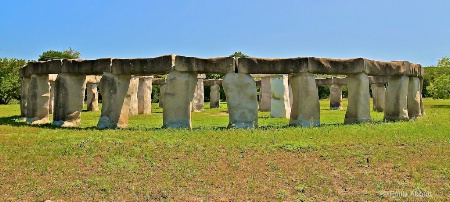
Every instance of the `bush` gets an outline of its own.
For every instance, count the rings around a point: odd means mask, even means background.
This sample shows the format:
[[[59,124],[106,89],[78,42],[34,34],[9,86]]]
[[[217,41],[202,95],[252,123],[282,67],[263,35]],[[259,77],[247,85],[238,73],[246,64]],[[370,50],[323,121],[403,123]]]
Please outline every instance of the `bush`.
[[[28,63],[25,60],[13,58],[11,59],[4,58],[0,58],[0,87],[1,85],[0,92],[0,104],[8,104],[11,100],[16,99],[20,99],[21,91],[21,83],[19,73],[19,69]]]

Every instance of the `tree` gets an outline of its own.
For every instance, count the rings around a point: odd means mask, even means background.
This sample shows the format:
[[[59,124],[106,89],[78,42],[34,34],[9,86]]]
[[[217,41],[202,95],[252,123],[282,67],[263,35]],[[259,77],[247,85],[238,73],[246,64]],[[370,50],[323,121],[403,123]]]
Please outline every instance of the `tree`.
[[[77,51],[71,48],[69,48],[69,50],[58,51],[52,50],[47,51],[43,53],[39,57],[38,61],[45,61],[55,59],[79,59],[81,54]]]
[[[241,57],[246,58],[244,57],[248,57],[250,56],[246,55],[239,51],[240,52],[236,52],[229,56],[230,57],[237,57],[237,58]]]
[[[427,89],[431,94],[434,100],[435,99],[449,99],[450,97],[450,75],[446,75],[444,74],[436,77],[433,82],[431,82]]]
[[[450,93],[449,89],[450,89],[449,83],[445,83],[450,81],[450,57],[442,57],[438,62],[437,66],[431,67],[425,67],[425,74],[423,82],[423,87],[422,91],[424,97],[431,97],[435,99],[445,99],[450,98]]]
[[[450,68],[450,58],[448,57],[444,57],[446,56],[442,57],[438,62],[438,65],[436,66],[441,67],[446,67]]]
[[[0,58],[0,87],[1,85],[0,92],[0,104],[7,104],[13,99],[19,99],[21,94],[20,95],[21,89],[21,83],[19,73],[19,69],[24,66],[25,66],[27,62],[25,60],[13,58],[11,59],[4,58]]]

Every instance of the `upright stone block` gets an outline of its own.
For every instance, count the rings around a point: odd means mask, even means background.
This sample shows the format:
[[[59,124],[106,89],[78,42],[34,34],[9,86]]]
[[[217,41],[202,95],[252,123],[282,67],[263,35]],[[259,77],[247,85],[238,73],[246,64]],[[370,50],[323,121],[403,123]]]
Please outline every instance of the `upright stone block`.
[[[162,84],[164,85],[160,85],[160,89],[159,100],[159,107],[162,108],[163,108],[164,104],[164,96],[165,92],[166,84]]]
[[[53,114],[54,108],[55,98],[54,100],[55,94],[55,81],[49,81],[50,90],[49,105],[49,114]]]
[[[98,84],[91,83],[87,83],[86,88],[87,94],[86,103],[87,107],[87,111],[99,111],[98,100],[98,92],[97,88]]]
[[[289,118],[291,109],[290,107],[289,98],[289,91],[288,76],[286,75],[273,75],[270,77],[271,89],[271,112],[270,116],[274,118]]]
[[[359,73],[357,74],[349,74],[347,78],[348,96],[348,104],[346,113],[344,123],[348,124],[349,123],[354,123],[369,122],[371,121],[370,112],[370,102],[369,83],[369,79],[366,73]]]
[[[420,79],[417,77],[409,77],[408,91],[407,106],[408,111],[409,119],[416,119],[422,116],[421,109],[421,96]]]
[[[60,73],[57,77],[54,88],[55,97],[53,121],[52,125],[63,127],[74,127],[79,125],[81,118],[81,113],[83,106],[83,101],[84,93],[82,90],[85,83],[86,75],[67,73]]]
[[[333,84],[330,87],[330,109],[333,110],[341,110],[342,108],[342,87],[341,85]]]
[[[48,78],[48,74],[38,74],[40,75],[32,74],[28,90],[27,105],[27,117],[26,121],[33,124],[42,124],[50,122],[48,117],[49,115],[49,98],[50,96]]]
[[[409,77],[407,76],[392,76],[389,80],[386,92],[384,118],[385,121],[405,121],[409,120],[407,104],[408,95],[408,91]]]
[[[219,108],[220,106],[220,86],[216,84],[215,84],[210,87],[210,108]]]
[[[191,117],[191,113],[192,101],[197,83],[197,74],[188,72],[180,72],[175,70],[170,72],[166,82],[165,93],[164,91],[163,118],[163,128],[192,128]]]
[[[129,116],[133,116],[138,114],[138,92],[139,78],[135,77],[132,77],[130,81],[129,88],[129,90],[131,95],[130,99],[129,112]]]
[[[290,83],[292,87],[293,96],[293,100],[292,111],[290,115],[290,125],[306,127],[314,127],[320,125],[320,107],[318,91],[315,81],[315,76],[310,73],[301,73],[297,74],[293,74],[290,78]]]
[[[151,106],[152,102],[151,93],[152,95],[152,77],[141,77],[140,79],[139,77],[138,97],[138,113],[141,114],[151,114],[152,110]]]
[[[99,85],[99,89],[102,96],[102,106],[101,115],[97,127],[98,129],[113,128],[124,128],[128,126],[129,105],[131,97],[131,92],[129,90],[131,75],[118,75],[110,73],[105,72],[102,77],[101,81]]]
[[[420,104],[421,112],[422,116],[426,115],[424,109],[423,98],[422,94],[423,84],[423,78],[420,78],[420,85],[421,97]],[[423,72],[422,75],[424,74]]]
[[[371,84],[372,93],[373,105],[373,109],[374,111],[383,112],[385,107],[385,99],[386,89],[383,83],[378,83],[380,84]]]
[[[229,118],[229,123],[228,128],[253,128],[258,126],[258,107],[256,87],[256,83],[252,77],[248,74],[240,73],[229,73],[224,76],[223,82],[223,87],[225,91],[227,99]]]
[[[260,111],[271,111],[271,101],[272,97],[270,80],[271,80],[269,76],[265,77],[261,77],[260,97],[261,101],[260,102]]]
[[[204,89],[203,78],[198,78],[196,88],[194,92],[194,97],[192,101],[192,111],[195,112],[200,112],[204,110]]]
[[[26,119],[27,115],[27,104],[28,94],[28,90],[30,83],[31,78],[23,77],[21,79],[21,98],[20,103],[21,117]]]

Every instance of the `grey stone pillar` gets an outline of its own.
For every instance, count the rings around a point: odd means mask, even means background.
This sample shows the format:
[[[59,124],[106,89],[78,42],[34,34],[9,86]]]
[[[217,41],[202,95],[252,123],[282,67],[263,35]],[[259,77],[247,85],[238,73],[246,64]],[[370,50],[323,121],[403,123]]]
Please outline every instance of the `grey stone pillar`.
[[[170,72],[168,77],[166,81],[166,85],[164,94],[163,115],[163,128],[192,128],[191,115],[192,101],[197,83],[197,74],[188,72],[180,72],[175,70]]]
[[[129,112],[129,116],[133,116],[138,114],[138,92],[139,78],[132,76],[130,80],[129,91],[131,95],[130,99]]]
[[[87,111],[99,111],[98,102],[98,92],[97,88],[98,84],[91,83],[87,83],[86,87],[87,93],[86,106],[87,104]]]
[[[160,89],[159,100],[159,107],[162,108],[163,108],[164,104],[164,97],[166,84],[162,84],[164,85],[160,85]]]
[[[397,121],[401,120],[405,121],[409,120],[407,105],[408,92],[409,76],[391,76],[389,80],[386,92],[384,118],[385,121]]]
[[[219,108],[220,106],[220,86],[216,83],[210,87],[210,108]]]
[[[194,96],[192,102],[192,111],[195,112],[200,112],[204,110],[204,86],[203,81],[205,77],[205,75],[203,74],[199,74],[197,78],[197,83],[196,88],[194,92]]]
[[[25,77],[21,78],[21,97],[20,104],[21,116],[22,118],[26,118],[27,116],[27,104],[28,94],[28,90],[30,83],[31,78],[28,78]]]
[[[229,117],[229,121],[228,128],[253,128],[258,126],[258,105],[257,96],[256,83],[252,77],[248,74],[240,73],[229,73],[225,75],[222,84],[226,94],[228,107]]]
[[[369,79],[366,73],[359,73],[357,74],[352,74],[348,75],[347,79],[348,95],[348,104],[346,113],[344,121],[345,124],[351,123],[371,122],[370,111],[370,102],[369,83]]]
[[[424,109],[423,98],[422,94],[423,86],[423,78],[420,78],[420,91],[421,95],[420,104],[421,112],[422,116],[425,116],[426,115]]]
[[[288,76],[286,75],[273,75],[270,77],[271,89],[271,111],[270,116],[274,118],[289,118],[291,109],[289,101],[289,91]]]
[[[62,74],[58,74],[54,87],[55,97],[54,110],[53,121],[52,125],[63,127],[73,127],[78,126],[81,120],[81,112],[83,108],[83,101],[84,93],[82,90],[85,83],[86,77],[85,75],[65,73],[60,73]]]
[[[333,84],[330,87],[330,109],[333,110],[341,110],[342,108],[342,87],[341,85]]]
[[[123,128],[128,126],[129,105],[131,97],[131,93],[129,90],[131,75],[118,75],[110,73],[105,72],[102,77],[99,86],[100,93],[102,94],[102,106],[101,115],[98,123],[96,127],[100,129],[111,128]]]
[[[49,104],[49,114],[53,114],[54,109],[54,105],[55,101],[54,102],[55,92],[55,81],[49,81],[50,90],[49,93],[50,91]]]
[[[48,75],[46,74],[39,75],[33,74],[31,78],[28,90],[27,105],[27,117],[26,121],[33,124],[42,124],[50,122],[48,117],[49,115],[49,100],[50,94],[49,90]]]
[[[293,100],[292,111],[290,115],[290,125],[306,127],[314,127],[320,125],[320,106],[318,92],[315,81],[315,77],[314,74],[308,73],[300,73],[298,74],[294,74],[290,77],[290,81],[292,88],[293,96]]]
[[[383,83],[379,83],[377,84],[372,84],[371,86],[372,92],[373,106],[373,110],[375,111],[382,112],[384,111],[385,103],[385,99],[386,89]]]
[[[261,77],[260,97],[260,111],[271,111],[271,90],[270,77],[268,76],[266,77]]]
[[[416,119],[422,116],[421,109],[421,98],[420,79],[417,77],[409,77],[408,91],[407,106],[409,119]]]
[[[145,76],[147,77],[141,77],[139,78],[138,97],[138,113],[141,114],[151,114],[152,110],[151,106],[152,102],[151,93],[152,95],[152,77],[150,76],[151,77]]]

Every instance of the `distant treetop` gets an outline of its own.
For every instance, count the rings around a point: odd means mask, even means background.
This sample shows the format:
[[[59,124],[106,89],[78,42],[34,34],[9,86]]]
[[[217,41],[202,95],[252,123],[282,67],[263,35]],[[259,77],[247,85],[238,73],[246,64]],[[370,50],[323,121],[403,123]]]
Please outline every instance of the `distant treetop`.
[[[80,52],[73,50],[75,49],[69,48],[69,50],[60,51],[50,50],[45,52],[40,55],[38,61],[45,61],[55,59],[79,59],[81,54],[80,53]]]
[[[242,57],[243,58],[248,57],[250,56],[246,55],[239,51],[240,52],[236,52],[229,56],[232,57]]]

